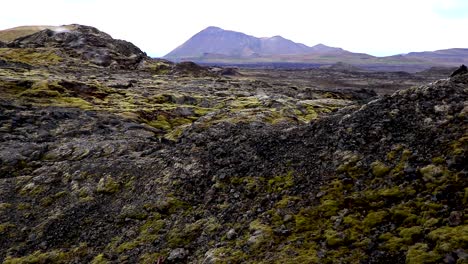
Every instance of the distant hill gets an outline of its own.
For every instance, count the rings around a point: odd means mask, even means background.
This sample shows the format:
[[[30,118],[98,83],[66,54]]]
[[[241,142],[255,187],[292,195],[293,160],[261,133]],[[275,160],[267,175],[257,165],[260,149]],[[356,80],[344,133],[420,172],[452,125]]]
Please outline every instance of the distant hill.
[[[468,53],[468,48],[455,48],[451,49],[447,49],[434,51],[416,52],[412,52],[403,56],[409,58],[414,58],[426,60],[439,64],[448,65],[446,64],[452,65],[453,63],[460,64],[467,63]]]
[[[9,42],[21,37],[27,36],[38,32],[47,29],[54,30],[52,29],[60,28],[57,26],[36,25],[34,26],[23,26],[11,28],[10,29],[0,30],[0,41],[5,42]]]
[[[200,63],[213,64],[244,65],[256,65],[260,66],[272,64],[291,65],[295,67],[302,65],[330,66],[339,63],[356,66],[363,69],[381,71],[399,71],[418,72],[434,67],[455,67],[461,64],[468,64],[468,49],[461,48],[422,52],[414,52],[384,57],[377,57],[362,53],[354,53],[343,49],[320,44],[310,47],[301,43],[297,43],[279,36],[267,38],[259,38],[235,31],[226,30],[216,27],[208,27],[195,35],[165,56],[167,60],[184,61],[188,60]]]
[[[230,58],[255,58],[288,55],[297,55],[315,53],[328,53],[335,52],[340,53],[345,51],[339,48],[335,48],[320,44],[313,47],[309,47],[303,44],[291,41],[280,36],[276,36],[268,38],[259,38],[235,31],[226,30],[216,27],[209,27],[196,34],[183,44],[165,56],[165,58],[172,59],[191,59]]]

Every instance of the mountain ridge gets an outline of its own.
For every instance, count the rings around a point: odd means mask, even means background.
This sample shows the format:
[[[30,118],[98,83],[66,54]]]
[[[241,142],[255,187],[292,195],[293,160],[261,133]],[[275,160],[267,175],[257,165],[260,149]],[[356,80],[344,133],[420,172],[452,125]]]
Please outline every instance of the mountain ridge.
[[[211,54],[217,54],[229,57],[248,58],[257,56],[280,55],[295,55],[311,53],[338,52],[344,51],[343,49],[330,47],[323,44],[319,44],[311,47],[301,43],[297,43],[278,35],[271,37],[256,37],[239,32],[230,30],[225,30],[218,27],[210,26],[196,34],[184,43],[163,57],[166,58],[193,58],[202,57]]]
[[[390,56],[378,57],[363,53],[355,53],[340,48],[327,46],[323,44],[318,44],[312,47],[277,36],[265,38],[259,38],[235,31],[227,30],[217,27],[208,27],[193,36],[175,49],[163,57],[167,59],[178,61],[190,60],[195,62],[209,64],[256,65],[264,65],[281,63],[285,65],[290,64],[295,68],[297,64],[325,66],[341,62],[354,65],[368,70],[401,71],[415,72],[442,66],[455,67],[461,64],[468,64],[468,49],[458,48],[433,51],[417,52],[411,52],[407,54],[398,54]]]

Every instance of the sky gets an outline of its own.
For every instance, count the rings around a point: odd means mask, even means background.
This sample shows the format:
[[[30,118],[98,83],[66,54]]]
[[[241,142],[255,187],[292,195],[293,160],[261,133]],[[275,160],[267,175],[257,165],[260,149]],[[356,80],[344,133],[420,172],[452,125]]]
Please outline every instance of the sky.
[[[155,57],[163,56],[187,40],[193,35],[209,26],[215,26],[244,33],[258,37],[269,37],[277,35],[311,46],[321,43],[329,46],[338,47],[354,52],[360,52],[378,56],[385,56],[416,51],[428,51],[450,48],[468,48],[468,0],[271,0],[238,0],[232,1],[210,0],[60,0],[3,0],[1,6],[3,11],[0,17],[0,30],[25,25],[62,25],[74,23],[93,26],[117,38],[132,42],[149,55]]]

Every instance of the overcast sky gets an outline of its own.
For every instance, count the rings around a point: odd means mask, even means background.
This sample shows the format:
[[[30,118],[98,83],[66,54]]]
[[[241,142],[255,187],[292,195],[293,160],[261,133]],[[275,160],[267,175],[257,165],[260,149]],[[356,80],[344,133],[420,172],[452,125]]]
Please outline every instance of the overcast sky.
[[[468,0],[282,0],[236,0],[232,1],[212,0],[134,0],[130,1],[112,0],[5,0],[1,2],[0,30],[23,25],[59,25],[75,23],[93,26],[110,34],[114,37],[131,41],[152,56],[163,56],[181,44],[196,33],[209,26],[215,26],[259,37],[267,37],[278,35],[310,46],[321,43],[355,52],[362,52],[380,56],[419,51],[423,51],[457,47],[468,48]]]

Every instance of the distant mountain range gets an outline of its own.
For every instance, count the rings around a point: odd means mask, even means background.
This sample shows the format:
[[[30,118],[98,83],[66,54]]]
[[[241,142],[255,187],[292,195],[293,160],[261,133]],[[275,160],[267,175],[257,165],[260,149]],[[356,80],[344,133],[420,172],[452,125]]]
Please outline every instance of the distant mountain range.
[[[301,43],[297,43],[279,36],[267,38],[259,38],[235,31],[226,30],[216,27],[209,27],[196,34],[180,46],[163,57],[169,60],[181,61],[190,60],[198,63],[219,64],[284,64],[307,65],[330,65],[341,62],[358,66],[365,69],[393,71],[420,71],[436,66],[454,67],[463,64],[468,64],[468,49],[459,48],[426,52],[414,52],[406,54],[384,57],[377,57],[361,53],[355,53],[336,47],[331,47],[321,44],[310,47]]]
[[[296,55],[312,53],[316,52],[320,53],[329,52],[344,52],[339,48],[333,48],[320,44],[313,47],[309,47],[303,44],[291,41],[280,36],[276,36],[268,38],[259,38],[238,32],[226,30],[216,27],[208,27],[195,35],[186,42],[165,56],[167,58],[194,58],[220,56],[221,57],[244,58],[256,58],[265,56],[286,55]]]

